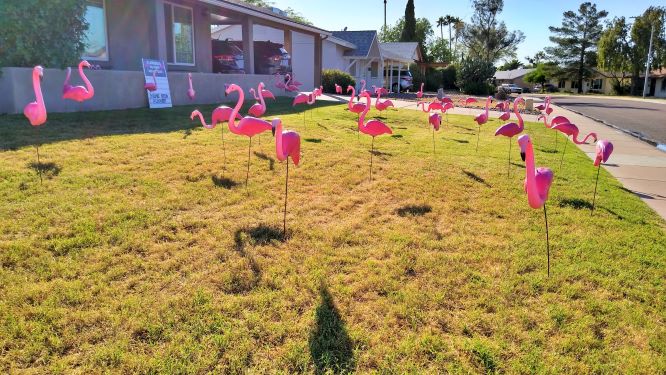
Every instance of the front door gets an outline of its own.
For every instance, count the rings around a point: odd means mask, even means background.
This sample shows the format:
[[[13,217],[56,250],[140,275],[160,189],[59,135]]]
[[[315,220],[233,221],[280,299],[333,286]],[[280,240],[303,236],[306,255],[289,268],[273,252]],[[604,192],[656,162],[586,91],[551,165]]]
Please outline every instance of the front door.
[[[648,96],[653,96],[655,95],[656,83],[656,78],[651,78],[650,80],[650,84]]]

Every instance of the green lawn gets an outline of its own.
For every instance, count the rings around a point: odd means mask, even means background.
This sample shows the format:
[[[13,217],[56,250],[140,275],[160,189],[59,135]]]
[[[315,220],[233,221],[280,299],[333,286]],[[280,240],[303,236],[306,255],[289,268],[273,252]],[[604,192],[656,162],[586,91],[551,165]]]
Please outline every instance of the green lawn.
[[[285,100],[268,110],[302,135],[302,166],[290,169],[288,239],[284,242],[281,234],[285,168],[277,159],[269,132],[254,140],[249,187],[244,189],[248,140],[225,131],[227,167],[224,171],[219,127],[210,131],[189,120],[190,107],[74,114],[51,114],[40,132],[44,182],[41,186],[34,165],[36,132],[22,116],[0,116],[0,372],[61,373],[242,373],[306,372],[455,373],[664,373],[666,369],[666,225],[656,214],[602,169],[595,216],[589,214],[596,171],[588,157],[569,144],[562,172],[552,133],[540,124],[526,124],[535,145],[537,166],[550,166],[556,175],[548,202],[553,275],[547,278],[543,211],[529,208],[523,189],[524,167],[514,138],[512,176],[507,178],[508,139],[492,137],[498,120],[482,127],[479,151],[475,153],[476,125],[469,116],[448,116],[452,123],[436,134],[437,154],[433,159],[431,133],[423,113],[403,109],[386,115],[395,135],[375,139],[374,178],[369,182],[370,138],[364,135],[357,141],[355,118],[342,104],[319,109],[306,127]],[[201,108],[210,121],[210,106]]]

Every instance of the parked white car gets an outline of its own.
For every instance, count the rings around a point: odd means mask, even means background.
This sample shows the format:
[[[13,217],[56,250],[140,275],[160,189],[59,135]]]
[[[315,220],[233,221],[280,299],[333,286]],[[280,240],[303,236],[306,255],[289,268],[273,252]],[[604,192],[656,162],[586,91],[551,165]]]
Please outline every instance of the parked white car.
[[[502,84],[500,87],[508,89],[512,93],[522,94],[523,90],[523,89],[515,84]]]
[[[400,70],[395,69],[392,73],[393,75],[392,79],[391,86],[393,92],[398,92],[398,74],[400,74],[400,91],[413,90],[413,78],[411,73],[408,69]],[[388,71],[388,77],[391,81],[390,71]]]

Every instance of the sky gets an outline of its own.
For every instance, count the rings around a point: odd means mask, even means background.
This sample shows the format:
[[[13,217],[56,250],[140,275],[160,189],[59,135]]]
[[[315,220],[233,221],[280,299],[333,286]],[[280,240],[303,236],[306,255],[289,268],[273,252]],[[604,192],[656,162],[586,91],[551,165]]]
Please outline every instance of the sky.
[[[549,40],[550,32],[547,26],[560,26],[563,12],[578,9],[582,0],[505,0],[503,12],[499,15],[499,19],[505,22],[509,30],[521,30],[526,38],[517,48],[517,58],[522,61],[551,44]],[[331,31],[342,30],[345,26],[350,30],[380,30],[383,25],[383,0],[272,0],[276,7],[283,9],[290,7],[299,12],[316,26]],[[449,14],[458,17],[468,22],[473,14],[471,0],[415,0],[415,12],[417,18],[427,17],[431,22],[435,30],[435,36],[439,36],[440,32],[436,25],[437,18]],[[640,15],[650,6],[657,5],[666,6],[666,0],[596,0],[597,9],[609,11],[608,19],[621,16],[629,17]],[[387,24],[391,24],[404,15],[406,0],[387,0]],[[447,39],[448,28],[444,27],[444,34]]]

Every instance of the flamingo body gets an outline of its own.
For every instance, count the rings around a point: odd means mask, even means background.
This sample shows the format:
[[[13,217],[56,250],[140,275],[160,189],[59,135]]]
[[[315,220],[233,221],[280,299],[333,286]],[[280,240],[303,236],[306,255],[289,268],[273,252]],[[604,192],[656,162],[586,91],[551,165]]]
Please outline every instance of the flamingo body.
[[[343,93],[342,88],[341,86],[336,83],[335,84],[335,90],[336,94],[341,94]]]
[[[597,137],[596,133],[588,133],[582,141],[578,139],[579,131],[578,127],[574,124],[568,122],[566,123],[558,123],[551,128],[557,130],[563,133],[567,136],[572,136],[573,143],[580,144],[586,144],[588,138],[592,137],[596,143]]]
[[[514,113],[518,119],[518,123],[510,123],[503,125],[496,130],[495,136],[502,135],[508,137],[512,137],[521,133],[524,129],[524,122],[518,110],[518,103],[523,101],[523,97],[518,97],[514,102]]]
[[[349,102],[348,103],[348,109],[352,112],[358,114],[362,113],[365,110],[366,106],[365,104],[359,102],[355,103],[353,101],[356,95],[355,88],[351,85],[347,87],[347,92],[352,91]]]
[[[359,117],[358,123],[359,131],[370,136],[375,137],[384,134],[392,134],[392,129],[382,122],[378,120],[371,120],[366,123],[364,120],[366,115],[369,111],[371,106],[371,98],[369,92],[365,92],[360,95],[366,98],[366,107]]]
[[[474,121],[476,121],[479,126],[484,124],[488,121],[489,111],[490,102],[492,101],[492,97],[489,96],[486,101],[485,110],[485,112],[481,113],[476,116],[475,115]],[[470,99],[474,99],[475,102],[477,100],[473,98],[469,98],[468,98],[468,100]]]
[[[194,100],[196,94],[194,88],[193,90],[192,75],[191,73],[188,73],[188,83],[189,87],[187,91],[187,95],[190,100]]]
[[[274,119],[272,122],[272,128],[275,133],[276,141],[276,156],[278,160],[285,161],[290,156],[295,165],[299,166],[300,156],[300,136],[297,132],[289,130],[283,130],[281,119]]]
[[[238,135],[243,135],[251,138],[252,137],[263,132],[272,130],[272,124],[264,120],[250,116],[244,117],[236,124],[236,118],[241,107],[244,101],[244,94],[242,88],[236,84],[232,84],[227,87],[225,92],[227,95],[233,92],[238,92],[239,98],[229,117],[228,126],[231,132]]]
[[[420,90],[416,93],[416,97],[419,99],[420,99],[424,96],[423,95],[424,82],[422,82],[420,86]]]
[[[518,137],[518,142],[521,148],[521,156],[526,164],[526,177],[524,183],[525,190],[527,194],[530,207],[537,209],[543,207],[548,198],[549,191],[554,177],[553,172],[548,168],[543,167],[535,168],[534,154],[532,144],[529,135],[525,134]]]
[[[429,116],[429,124],[433,126],[434,130],[438,131],[440,129],[441,121],[442,119],[440,114],[438,113],[434,113]]]

